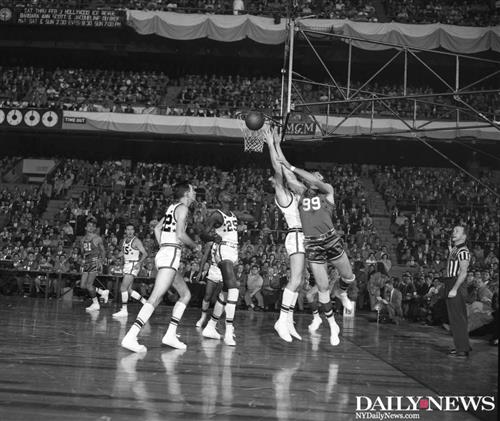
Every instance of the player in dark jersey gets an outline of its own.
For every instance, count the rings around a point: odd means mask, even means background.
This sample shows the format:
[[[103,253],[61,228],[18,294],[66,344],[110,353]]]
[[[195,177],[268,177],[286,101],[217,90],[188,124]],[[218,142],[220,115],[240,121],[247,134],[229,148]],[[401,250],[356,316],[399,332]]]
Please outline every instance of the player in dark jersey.
[[[96,293],[99,293],[105,302],[108,302],[109,290],[105,290],[95,287],[94,284],[97,274],[101,266],[102,259],[105,257],[105,251],[102,239],[100,236],[95,233],[96,229],[96,220],[90,217],[87,221],[86,229],[86,233],[81,240],[81,248],[84,260],[83,265],[83,270],[80,285],[82,289],[87,289],[92,300],[92,304],[86,308],[87,313],[100,310],[100,305]]]
[[[331,330],[330,343],[335,346],[339,344],[339,328],[335,320],[329,291],[328,262],[332,263],[337,269],[340,274],[339,288],[335,291],[347,312],[351,312],[353,307],[347,296],[347,288],[355,279],[349,260],[344,250],[342,238],[335,231],[332,219],[332,214],[334,207],[334,190],[332,184],[326,183],[320,173],[310,173],[289,164],[281,151],[280,158],[288,184],[301,194],[299,202],[299,208],[305,240],[306,256],[309,263],[319,290],[318,295],[320,306],[328,320]],[[299,181],[289,173],[296,175],[302,179],[304,183]]]

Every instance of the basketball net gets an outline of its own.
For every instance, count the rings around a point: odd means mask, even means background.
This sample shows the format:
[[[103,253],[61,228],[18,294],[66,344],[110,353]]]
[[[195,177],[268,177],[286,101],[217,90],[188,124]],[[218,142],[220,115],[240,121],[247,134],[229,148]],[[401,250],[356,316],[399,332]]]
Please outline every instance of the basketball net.
[[[255,152],[262,153],[264,148],[265,138],[264,127],[258,130],[250,130],[246,125],[244,120],[240,120],[240,126],[244,139],[244,152]]]

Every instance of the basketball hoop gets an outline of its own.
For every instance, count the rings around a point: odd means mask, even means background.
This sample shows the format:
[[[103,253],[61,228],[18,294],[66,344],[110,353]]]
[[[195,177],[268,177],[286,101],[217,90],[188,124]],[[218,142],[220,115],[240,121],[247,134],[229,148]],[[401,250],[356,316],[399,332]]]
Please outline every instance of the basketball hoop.
[[[244,120],[240,120],[240,127],[243,135],[244,141],[244,152],[253,152],[262,153],[264,148],[265,138],[264,127],[258,130],[250,130],[246,125]]]

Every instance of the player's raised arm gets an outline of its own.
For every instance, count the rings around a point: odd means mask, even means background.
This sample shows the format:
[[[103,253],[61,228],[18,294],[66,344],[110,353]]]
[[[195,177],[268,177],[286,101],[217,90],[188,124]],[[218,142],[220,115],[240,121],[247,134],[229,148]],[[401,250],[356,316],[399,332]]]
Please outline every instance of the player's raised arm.
[[[300,195],[304,193],[306,189],[303,183],[300,182],[294,174],[289,168],[291,166],[286,158],[283,153],[281,146],[281,141],[278,135],[274,140],[274,145],[277,155],[277,159],[281,166],[282,164],[283,173],[290,189],[295,193]]]
[[[327,198],[329,201],[333,203],[333,196],[334,190],[332,185],[323,181],[322,175],[315,175],[305,170],[296,167],[291,165],[286,161],[282,161],[282,165],[301,178],[305,181],[312,186],[316,187],[321,192],[328,195]]]
[[[270,127],[265,130],[265,137],[268,147],[270,155],[272,165],[275,172],[271,180],[272,183],[275,190],[276,196],[277,201],[283,206],[285,206],[289,203],[291,199],[289,191],[285,188],[283,174],[284,169],[279,160],[277,151],[275,147],[275,136]]]
[[[188,211],[188,207],[184,205],[179,205],[175,210],[175,218],[177,222],[176,227],[176,233],[177,237],[182,243],[191,248],[196,249],[198,245],[187,235],[186,231]]]
[[[276,181],[283,184],[283,167],[278,159],[278,155],[274,145],[275,144],[274,135],[271,128],[267,127],[264,133],[265,135],[265,140],[268,147],[272,166],[274,170],[275,174],[274,176]]]

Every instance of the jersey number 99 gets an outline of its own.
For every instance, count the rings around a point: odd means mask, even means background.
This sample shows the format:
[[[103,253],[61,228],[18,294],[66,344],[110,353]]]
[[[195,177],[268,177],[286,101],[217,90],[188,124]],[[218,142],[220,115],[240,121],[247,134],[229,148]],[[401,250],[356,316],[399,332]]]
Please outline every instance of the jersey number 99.
[[[317,210],[321,209],[321,205],[320,198],[318,197],[313,197],[312,199],[310,198],[304,198],[302,202],[302,206],[304,211]]]

